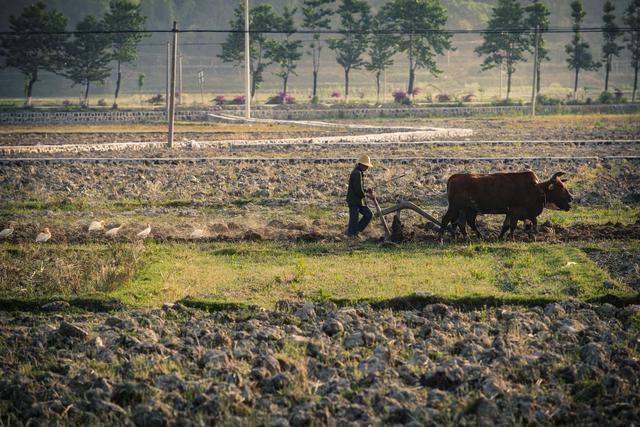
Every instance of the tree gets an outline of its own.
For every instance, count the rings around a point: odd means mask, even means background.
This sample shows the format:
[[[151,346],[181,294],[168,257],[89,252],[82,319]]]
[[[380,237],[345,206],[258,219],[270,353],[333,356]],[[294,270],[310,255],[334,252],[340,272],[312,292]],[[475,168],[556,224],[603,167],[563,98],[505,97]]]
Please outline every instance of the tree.
[[[16,35],[6,35],[0,39],[0,55],[5,57],[5,67],[17,68],[26,78],[26,106],[31,106],[33,89],[34,85],[38,80],[40,71],[47,71],[56,73],[60,71],[62,47],[67,39],[67,34],[27,34],[33,32],[64,32],[67,24],[67,18],[60,12],[56,10],[47,11],[44,3],[40,1],[33,5],[25,7],[20,16],[9,16],[9,29]]]
[[[366,50],[368,41],[368,34],[371,23],[370,7],[366,0],[342,0],[337,12],[340,18],[340,27],[339,31],[342,36],[337,39],[333,39],[329,40],[329,48],[335,52],[336,56],[336,62],[341,65],[344,71],[345,91],[345,100],[348,100],[349,88],[349,74],[352,69],[359,69],[364,65],[363,54]]]
[[[368,52],[369,56],[369,60],[364,64],[366,69],[374,73],[376,80],[376,102],[378,105],[380,98],[380,77],[387,67],[391,66],[393,62],[392,58],[395,53],[395,44],[393,39],[388,34],[385,17],[380,14],[374,19],[372,27],[375,33],[371,36]]]
[[[109,7],[109,11],[105,14],[104,19],[105,28],[110,31],[143,31],[146,18],[142,13],[140,4],[135,4],[131,3],[127,0],[111,0]],[[122,63],[130,63],[136,59],[137,55],[137,46],[146,34],[140,33],[114,33],[110,35],[111,47],[113,54],[113,58],[117,63],[117,76],[115,93],[114,97],[113,108],[117,108],[117,99],[120,91],[122,75],[121,70]]]
[[[394,40],[399,50],[407,54],[409,62],[409,75],[407,92],[413,95],[414,91],[416,69],[421,68],[427,69],[433,76],[437,76],[442,72],[437,67],[435,58],[451,48],[451,34],[438,31],[443,29],[447,21],[447,11],[438,0],[393,0],[383,6],[381,13],[387,21],[390,29],[404,34],[400,36],[387,36]]]
[[[612,60],[614,56],[619,56],[623,48],[622,46],[617,44],[616,39],[622,35],[619,31],[618,27],[615,23],[615,14],[614,16],[615,6],[611,1],[606,1],[603,7],[603,35],[602,56],[605,66],[605,78],[604,91],[607,92],[608,88],[609,78],[612,66]]]
[[[282,40],[267,40],[266,47],[265,57],[271,60],[271,62],[280,66],[279,71],[274,74],[283,80],[283,95],[287,95],[287,83],[290,75],[295,73],[297,62],[302,56],[301,48],[303,43],[299,40],[292,40],[291,35],[296,31],[293,17],[297,9],[291,9],[285,6],[282,18],[279,19],[276,27],[278,31],[283,31],[286,37]]]
[[[564,47],[568,56],[567,61],[569,70],[575,70],[574,85],[574,99],[576,98],[579,78],[579,74],[581,70],[592,71],[599,69],[601,65],[599,62],[595,62],[589,50],[589,44],[583,40],[580,33],[581,25],[584,19],[585,13],[582,4],[580,0],[574,0],[571,4],[571,14],[573,21],[572,30],[573,28],[573,36],[571,42]]]
[[[263,74],[268,64],[264,62],[267,40],[264,32],[272,31],[278,26],[278,18],[274,12],[271,4],[260,4],[251,9],[249,14],[250,28],[250,66],[251,88],[251,97],[253,98],[259,85],[263,80]],[[230,22],[231,29],[239,32],[229,33],[222,46],[222,52],[217,56],[224,62],[228,62],[233,63],[237,66],[242,66],[244,62],[244,5],[240,4],[234,11],[234,17]]]
[[[479,56],[486,55],[482,65],[482,71],[498,67],[505,67],[507,75],[507,90],[506,99],[510,98],[512,76],[516,70],[515,65],[519,62],[524,61],[524,52],[529,50],[529,37],[522,31],[509,31],[509,29],[516,29],[524,27],[524,11],[516,0],[498,0],[497,5],[492,10],[492,15],[488,24],[488,32],[482,34],[485,42],[474,50]]]
[[[540,93],[541,83],[541,65],[542,61],[550,61],[549,52],[545,47],[545,41],[542,35],[549,29],[550,19],[549,21],[550,13],[549,8],[539,0],[533,0],[531,4],[524,9],[527,14],[527,17],[525,21],[525,27],[534,28],[538,27],[539,33],[538,37],[539,41],[538,48],[538,60],[536,70],[536,93]],[[530,43],[532,47],[535,46],[535,33],[531,34]]]
[[[623,21],[626,26],[635,29],[629,32],[628,32],[625,38],[627,48],[631,55],[631,63],[634,70],[634,79],[632,95],[632,102],[635,102],[638,80],[638,74],[640,67],[640,0],[632,0],[625,11]]]
[[[82,105],[88,106],[88,96],[91,82],[104,82],[111,72],[109,64],[114,57],[109,50],[111,42],[109,35],[101,32],[105,30],[105,24],[89,15],[77,24],[75,37],[65,44],[65,61],[63,75],[72,81],[74,85],[81,84],[85,86]]]
[[[312,36],[313,40],[309,45],[309,51],[306,53],[312,57],[312,71],[313,75],[312,98],[313,103],[317,103],[317,86],[320,63],[320,56],[322,48],[319,30],[325,30],[330,28],[330,19],[333,12],[329,6],[335,2],[335,0],[303,0],[302,15],[303,13],[303,27],[308,30],[312,31],[316,31]]]

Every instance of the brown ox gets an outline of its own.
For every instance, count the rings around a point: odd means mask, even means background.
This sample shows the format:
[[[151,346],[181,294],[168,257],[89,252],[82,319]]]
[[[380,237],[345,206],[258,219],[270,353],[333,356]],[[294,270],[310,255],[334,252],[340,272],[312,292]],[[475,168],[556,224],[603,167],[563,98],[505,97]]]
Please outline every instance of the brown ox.
[[[462,233],[466,238],[465,222],[469,224],[480,239],[482,236],[477,227],[476,218],[478,214],[506,214],[500,236],[501,239],[509,228],[511,238],[517,225],[518,220],[531,220],[533,231],[537,232],[537,217],[545,207],[569,211],[573,198],[560,178],[564,173],[560,172],[555,173],[549,180],[540,182],[536,175],[530,171],[526,172],[483,174],[455,174],[450,177],[447,184],[447,190],[449,206],[442,220],[440,235],[440,239],[450,222],[452,226],[452,234],[457,224],[460,228]]]

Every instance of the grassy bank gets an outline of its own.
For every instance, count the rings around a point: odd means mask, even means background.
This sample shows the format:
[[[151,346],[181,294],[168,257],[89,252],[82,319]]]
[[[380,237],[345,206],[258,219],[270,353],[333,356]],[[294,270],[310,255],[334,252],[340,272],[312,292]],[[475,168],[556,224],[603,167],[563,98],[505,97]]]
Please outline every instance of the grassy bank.
[[[576,244],[496,243],[487,244],[405,245],[398,249],[388,249],[368,244],[352,246],[342,243],[249,243],[101,245],[80,246],[68,245],[1,245],[0,298],[94,297],[107,299],[114,298],[132,306],[155,306],[187,298],[222,303],[255,304],[271,308],[280,299],[309,300],[383,300],[408,296],[417,293],[429,293],[449,300],[492,297],[498,300],[518,302],[536,299],[553,300],[573,298],[588,299],[610,294],[623,297],[635,294],[630,288],[589,259],[586,252],[594,248],[602,249],[603,244],[589,242]],[[609,251],[640,250],[638,242],[624,243],[606,242]]]

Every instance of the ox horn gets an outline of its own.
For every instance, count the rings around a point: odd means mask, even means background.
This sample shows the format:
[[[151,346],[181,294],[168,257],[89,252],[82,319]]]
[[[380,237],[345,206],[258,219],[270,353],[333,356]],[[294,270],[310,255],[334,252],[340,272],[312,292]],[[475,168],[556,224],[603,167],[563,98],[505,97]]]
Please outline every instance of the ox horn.
[[[551,180],[553,180],[561,176],[565,175],[565,173],[563,172],[556,172],[551,178]]]

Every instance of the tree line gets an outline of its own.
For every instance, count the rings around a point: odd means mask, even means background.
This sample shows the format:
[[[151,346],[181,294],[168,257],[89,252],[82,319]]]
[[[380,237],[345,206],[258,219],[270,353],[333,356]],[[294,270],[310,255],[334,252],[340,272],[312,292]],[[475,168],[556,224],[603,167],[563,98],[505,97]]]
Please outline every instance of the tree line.
[[[391,0],[383,4],[374,16],[366,0],[302,0],[302,29],[312,33],[312,42],[307,53],[312,58],[312,101],[316,103],[321,48],[325,45],[334,52],[336,62],[344,69],[344,96],[349,96],[349,75],[352,70],[364,68],[375,75],[378,101],[380,92],[380,75],[393,64],[393,57],[398,53],[406,54],[409,64],[407,88],[408,96],[416,93],[416,69],[425,69],[435,77],[442,73],[437,64],[437,56],[454,49],[451,44],[451,33],[444,31],[447,21],[447,13],[440,0]],[[518,0],[499,0],[491,12],[483,42],[475,51],[483,60],[481,66],[483,71],[498,68],[505,70],[507,77],[506,99],[510,98],[512,77],[518,63],[526,61],[527,55],[533,53],[536,33],[522,31],[499,31],[506,29],[538,29],[539,39],[536,92],[540,91],[542,62],[550,60],[543,35],[549,30],[550,10],[541,0],[533,0],[523,7]],[[608,0],[603,7],[603,31],[602,62],[594,60],[590,47],[580,32],[585,13],[581,0],[575,0],[570,4],[573,36],[566,48],[568,69],[575,71],[574,88],[574,99],[577,92],[580,71],[596,71],[604,64],[605,69],[604,92],[608,92],[612,58],[620,55],[625,46],[630,51],[634,70],[633,101],[637,90],[637,78],[640,65],[640,0],[633,0],[625,10],[622,19],[626,26],[635,29],[623,35],[615,21],[615,4]],[[256,31],[251,40],[251,96],[255,95],[267,66],[273,64],[281,68],[275,74],[283,79],[283,94],[287,92],[287,81],[290,74],[295,73],[297,61],[302,57],[302,43],[291,38],[295,30],[292,17],[297,10],[286,8],[280,17],[268,3],[251,8],[250,15],[251,28]],[[244,60],[244,34],[237,32],[228,34],[219,57],[225,62],[230,62],[240,66]],[[339,19],[338,36],[320,41],[321,32],[329,29],[332,15]],[[244,6],[240,5],[235,11],[235,17],[230,23],[231,29],[241,31],[244,27]],[[268,32],[281,31],[286,33],[286,39],[268,39]]]
[[[91,84],[95,82],[103,83],[111,74],[115,62],[117,76],[113,107],[117,109],[117,101],[120,90],[122,77],[121,68],[123,63],[130,63],[136,60],[138,44],[146,34],[140,33],[118,33],[113,31],[144,31],[145,17],[141,11],[140,5],[124,0],[111,0],[107,11],[101,19],[88,15],[78,22],[75,28],[76,33],[72,35],[66,33],[68,20],[59,10],[48,10],[42,1],[26,7],[19,16],[9,16],[9,29],[16,34],[0,37],[0,56],[4,57],[4,66],[18,69],[25,77],[25,85],[26,105],[30,107],[34,84],[39,80],[40,71],[47,71],[66,77],[75,85],[83,85],[83,105],[87,106],[89,93]],[[54,34],[32,34],[41,32]]]
[[[269,4],[258,4],[249,11],[251,31],[250,42],[251,97],[255,96],[269,66],[275,68],[274,74],[282,80],[281,101],[285,101],[290,77],[296,73],[298,63],[306,53],[312,59],[312,102],[318,102],[317,90],[323,49],[328,48],[343,71],[345,100],[349,95],[349,81],[351,70],[366,69],[374,75],[379,102],[381,74],[392,65],[395,54],[404,54],[408,59],[407,96],[417,94],[416,71],[423,68],[435,77],[442,73],[436,60],[448,50],[454,50],[451,32],[444,31],[448,20],[447,12],[440,0],[390,0],[380,6],[375,14],[366,0],[303,0],[300,9],[285,6],[280,14]],[[144,35],[140,33],[99,33],[103,31],[143,30],[145,21],[140,6],[125,0],[111,0],[108,11],[101,20],[89,15],[77,24],[76,31],[98,33],[57,34],[43,38],[29,33],[36,31],[60,32],[65,30],[68,21],[59,11],[46,9],[42,2],[26,7],[20,16],[10,16],[10,29],[18,34],[0,38],[0,55],[5,57],[5,66],[18,68],[25,76],[27,100],[29,106],[33,86],[41,69],[68,77],[74,84],[84,85],[84,101],[86,105],[91,82],[103,82],[110,75],[112,64],[116,63],[118,76],[113,104],[116,108],[121,79],[121,64],[135,61],[138,44]],[[491,12],[482,44],[474,50],[481,59],[482,71],[498,68],[507,74],[506,99],[510,98],[512,77],[518,66],[533,52],[536,34],[529,31],[515,31],[506,29],[538,29],[537,89],[539,93],[543,62],[550,60],[543,35],[549,30],[550,10],[541,0],[530,0],[523,6],[519,0],[498,0]],[[572,21],[572,39],[565,47],[567,67],[574,72],[574,98],[577,93],[580,72],[597,70],[604,66],[604,93],[608,91],[612,60],[620,55],[624,48],[629,49],[634,76],[632,98],[635,102],[640,59],[640,0],[632,0],[621,16],[623,24],[634,30],[622,32],[616,23],[615,2],[607,1],[603,6],[602,27],[603,44],[600,60],[596,60],[581,32],[586,13],[580,0],[574,0],[570,5]],[[234,11],[228,34],[218,57],[223,61],[240,66],[244,64],[244,8],[242,2]],[[296,35],[300,28],[311,34],[311,40],[306,49]],[[322,33],[332,31],[332,37],[323,38]],[[337,22],[338,28],[331,28],[331,22]]]

